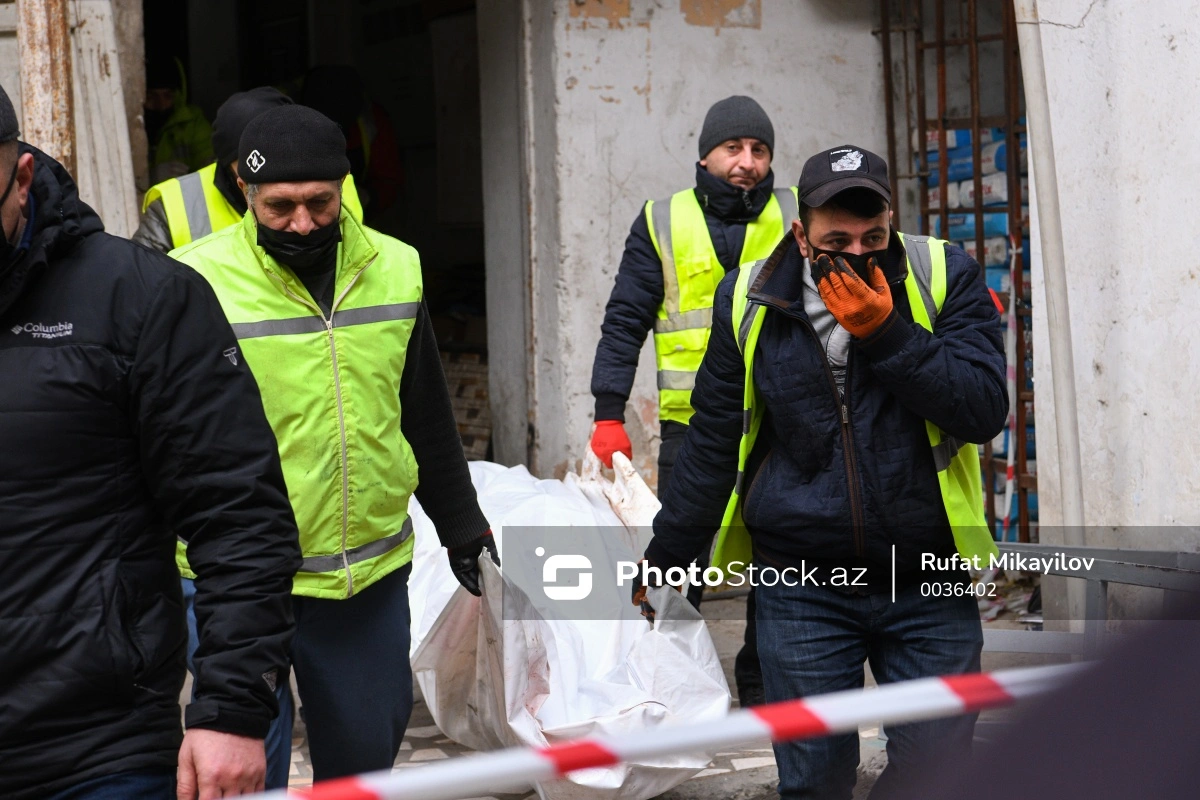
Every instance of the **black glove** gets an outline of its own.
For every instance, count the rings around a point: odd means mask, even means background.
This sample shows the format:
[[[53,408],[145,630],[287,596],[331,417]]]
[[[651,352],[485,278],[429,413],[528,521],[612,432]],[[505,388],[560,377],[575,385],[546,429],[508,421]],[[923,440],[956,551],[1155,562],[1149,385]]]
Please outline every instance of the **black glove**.
[[[486,533],[466,545],[447,549],[450,566],[457,580],[468,592],[477,597],[482,596],[478,560],[485,547],[489,553],[491,559],[497,566],[501,564],[494,538],[490,529]]]
[[[651,567],[658,567],[664,575],[669,568],[674,567],[686,568],[691,561],[681,561],[658,544],[657,539],[652,539],[639,563],[639,580],[634,581],[632,587],[632,602],[634,606],[640,607],[641,613],[652,626],[655,620],[656,611],[648,601],[648,586],[640,581],[642,573],[641,564]],[[650,585],[656,588],[663,585],[654,572],[649,572]],[[674,587],[677,591],[681,591],[681,587]]]

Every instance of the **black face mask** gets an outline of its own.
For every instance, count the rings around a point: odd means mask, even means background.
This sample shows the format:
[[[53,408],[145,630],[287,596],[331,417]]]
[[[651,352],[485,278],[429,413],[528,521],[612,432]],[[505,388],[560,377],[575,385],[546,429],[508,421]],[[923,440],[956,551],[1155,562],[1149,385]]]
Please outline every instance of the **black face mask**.
[[[871,273],[869,262],[874,259],[882,271],[888,252],[887,248],[860,254],[854,254],[837,251],[831,251],[818,248],[810,244],[811,255],[810,263],[815,283],[822,277],[821,269],[817,264],[818,258],[822,255],[828,256],[832,261],[840,257],[847,262],[859,278],[870,285]]]
[[[0,268],[6,267],[19,256],[16,245],[11,242],[9,234],[7,230],[0,229]],[[6,200],[15,185],[18,164],[14,164],[12,172],[3,193],[0,197],[0,207]]]
[[[337,245],[341,241],[340,228],[336,221],[328,225],[315,229],[306,235],[288,231],[275,231],[259,223],[258,228],[257,243],[269,254],[277,260],[297,272],[310,272],[316,269],[332,267],[336,259]]]

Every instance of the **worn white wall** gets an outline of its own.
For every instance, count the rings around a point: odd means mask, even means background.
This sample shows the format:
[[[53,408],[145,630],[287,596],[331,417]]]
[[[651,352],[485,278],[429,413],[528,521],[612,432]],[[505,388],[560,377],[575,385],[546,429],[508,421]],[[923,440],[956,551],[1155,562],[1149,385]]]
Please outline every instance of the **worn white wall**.
[[[527,202],[530,212],[531,314],[527,376],[491,373],[494,387],[513,399],[521,393],[503,387],[528,379],[533,438],[527,461],[539,475],[559,475],[585,453],[592,420],[591,368],[601,320],[629,228],[644,202],[692,186],[698,133],[707,108],[730,94],[751,94],[767,109],[776,130],[775,167],[778,185],[794,183],[805,158],[818,150],[848,141],[886,153],[880,47],[871,31],[877,23],[875,0],[568,0],[524,2],[523,35],[526,46],[521,73],[527,93],[523,123],[527,131],[525,200],[485,187],[485,209],[512,202]],[[658,427],[653,351],[645,346],[626,418],[639,466],[651,469],[656,454]],[[494,352],[499,334],[519,324],[518,309],[511,309],[512,321],[496,317],[490,302],[489,323]],[[514,418],[496,425],[515,443],[517,409],[496,406],[492,417]],[[489,284],[520,280],[520,274],[496,275],[489,245]],[[485,164],[488,160],[489,112],[484,105]],[[489,18],[484,6],[505,5],[501,0],[480,3],[480,26]],[[513,235],[487,228],[489,242]],[[498,458],[512,461],[518,455],[498,446]],[[486,91],[488,63],[481,64]]]
[[[1196,221],[1200,213],[1200,153],[1190,132],[1200,126],[1200,1],[1156,4],[1154,15],[1134,0],[1039,0],[1066,253],[1078,404],[1083,448],[1087,523],[1093,526],[1174,526],[1153,532],[1153,546],[1198,547],[1196,535],[1178,526],[1200,524],[1200,429],[1197,425],[1200,330],[1195,323],[1200,301],[1200,263],[1195,252]],[[1034,274],[1039,484],[1042,525],[1059,523],[1056,439],[1046,322],[1040,267]]]
[[[1136,0],[1040,0],[1041,30],[1048,79],[1058,185],[1060,192],[1083,463],[1086,543],[1095,546],[1200,551],[1200,442],[1197,365],[1200,360],[1200,332],[1195,323],[1200,301],[1200,267],[1194,244],[1200,199],[1195,180],[1200,171],[1200,155],[1189,132],[1200,125],[1200,48],[1200,1],[1156,4],[1152,15]],[[1043,542],[1063,543],[1056,428],[1038,230],[1035,226],[1033,273],[1040,525]],[[1117,591],[1110,614],[1128,618],[1157,611],[1156,592]],[[1046,592],[1048,615],[1065,616],[1061,584]]]

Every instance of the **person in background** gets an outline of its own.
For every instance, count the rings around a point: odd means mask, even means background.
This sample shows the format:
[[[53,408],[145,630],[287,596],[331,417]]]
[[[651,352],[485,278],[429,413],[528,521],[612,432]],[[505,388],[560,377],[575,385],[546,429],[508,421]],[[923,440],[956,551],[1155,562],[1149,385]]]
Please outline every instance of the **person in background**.
[[[694,185],[663,200],[647,202],[633,223],[606,309],[593,366],[591,389],[595,403],[591,449],[610,468],[614,451],[632,458],[632,446],[624,427],[625,410],[645,336],[653,329],[658,372],[660,434],[657,487],[660,498],[668,493],[674,463],[692,414],[691,391],[708,342],[714,292],[722,277],[744,263],[766,257],[797,216],[797,203],[793,188],[775,188],[771,166],[775,145],[774,128],[764,109],[751,97],[731,96],[716,103],[707,111],[700,134]],[[755,644],[754,593],[748,599],[745,645],[737,657],[735,672],[739,701],[744,706],[762,703],[762,681]],[[689,589],[688,599],[698,607],[703,586]]]
[[[270,86],[232,94],[217,111],[212,131],[212,147],[216,160],[197,171],[156,184],[144,195],[141,221],[132,241],[164,253],[238,222],[247,210],[244,194],[237,184],[237,146],[244,128],[257,115],[277,106],[293,103],[290,98]],[[348,176],[343,186],[343,201],[352,215],[361,220],[362,211],[352,177]]]
[[[0,86],[0,373],[0,475],[0,745],[0,796],[8,800],[187,800],[248,794],[264,787],[264,737],[277,710],[274,689],[286,679],[293,624],[291,581],[301,562],[297,531],[276,446],[256,384],[212,289],[197,273],[158,253],[104,233],[102,221],[79,197],[73,179],[55,159],[18,140],[17,121],[7,95]],[[184,681],[187,632],[173,547],[177,536],[183,539],[196,574],[196,680],[181,732],[179,698]]]
[[[394,126],[385,109],[367,96],[362,78],[354,67],[342,64],[315,66],[305,75],[299,102],[316,110],[338,123],[347,141],[347,154],[351,167],[350,172],[362,192],[364,209],[371,221],[395,204],[403,187],[404,172]]]
[[[206,278],[217,294],[262,392],[267,416],[275,430],[290,497],[297,516],[303,560],[293,586],[297,625],[291,653],[305,718],[315,781],[392,768],[413,706],[409,645],[408,581],[415,544],[407,502],[414,493],[434,523],[458,581],[472,594],[481,595],[479,556],[485,551],[499,564],[490,528],[479,507],[466,463],[423,294],[421,266],[415,249],[360,224],[346,209],[339,190],[349,170],[345,139],[335,122],[305,105],[281,105],[256,117],[245,127],[238,150],[239,185],[246,192],[249,211],[240,222],[171,253]],[[280,735],[290,739],[291,719],[280,717]],[[286,772],[287,758],[270,766]]]
[[[151,184],[199,170],[213,160],[210,125],[200,107],[188,103],[186,78],[182,64],[175,58],[161,58],[149,62],[146,71],[146,98],[144,106],[144,120],[149,146]]]

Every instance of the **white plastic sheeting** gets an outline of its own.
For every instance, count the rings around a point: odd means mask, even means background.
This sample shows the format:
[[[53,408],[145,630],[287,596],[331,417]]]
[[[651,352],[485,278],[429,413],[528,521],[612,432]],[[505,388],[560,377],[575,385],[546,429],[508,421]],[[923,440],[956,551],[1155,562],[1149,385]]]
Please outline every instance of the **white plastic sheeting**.
[[[414,499],[411,510],[418,540],[411,582],[413,671],[436,723],[449,738],[479,751],[514,746],[539,746],[597,733],[614,736],[662,725],[718,719],[728,711],[730,695],[717,655],[704,623],[682,596],[670,589],[652,590],[651,599],[659,613],[652,629],[627,600],[622,620],[557,620],[546,598],[527,595],[488,560],[481,559],[484,596],[477,600],[457,585],[430,521]],[[525,470],[476,461],[469,466],[481,506],[505,555],[504,528],[531,526],[586,526],[612,533],[589,543],[589,558],[637,559],[658,503],[626,461],[617,465],[618,484],[608,482],[593,465],[582,480],[570,474],[565,481],[537,480]],[[709,757],[698,753],[582,771],[562,780],[535,787],[548,800],[647,800],[679,784],[706,766]]]

